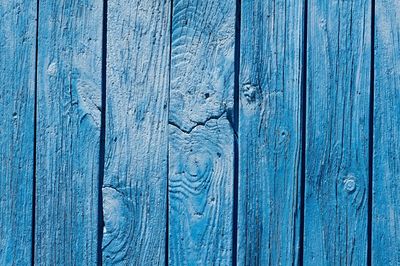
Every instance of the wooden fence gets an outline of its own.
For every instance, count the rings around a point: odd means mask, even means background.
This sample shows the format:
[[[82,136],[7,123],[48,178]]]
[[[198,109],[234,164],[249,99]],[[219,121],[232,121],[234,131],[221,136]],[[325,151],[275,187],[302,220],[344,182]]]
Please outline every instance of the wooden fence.
[[[400,0],[47,0],[0,0],[0,265],[166,265],[400,265]]]

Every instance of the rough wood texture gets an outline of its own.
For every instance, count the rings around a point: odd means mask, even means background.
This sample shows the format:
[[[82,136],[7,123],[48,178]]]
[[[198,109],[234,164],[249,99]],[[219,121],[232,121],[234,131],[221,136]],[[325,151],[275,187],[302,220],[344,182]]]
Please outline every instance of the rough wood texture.
[[[238,265],[297,265],[298,259],[300,208],[299,202],[301,179],[301,132],[300,123],[303,33],[303,19],[304,13],[302,1],[292,0],[257,1],[246,0],[242,2],[240,87],[239,122],[239,201],[238,224]]]
[[[101,104],[102,9],[103,1],[93,0],[80,1],[72,0],[63,0],[57,1],[41,0],[39,9],[38,64],[37,171],[35,253],[35,263],[39,265],[70,265],[83,264],[92,265],[96,263],[97,250],[98,204],[99,135]]]
[[[304,265],[367,265],[368,183],[368,160],[370,79],[371,31],[371,0],[332,1],[310,0],[308,6],[307,105],[306,171],[305,204]]]
[[[32,198],[33,184],[34,116],[35,66],[36,18],[36,1],[8,0],[0,2],[0,265],[29,265],[31,260],[32,228]]]
[[[173,4],[170,109],[169,120],[170,124],[169,149],[169,261],[170,265],[229,265],[232,259],[232,229],[234,134],[231,123],[233,108],[235,19],[235,1],[209,0],[204,1],[176,0]]]
[[[375,19],[375,68],[374,134],[373,189],[372,232],[372,265],[400,265],[400,259],[400,137],[400,23],[400,1],[378,0],[376,4]]]
[[[142,1],[108,0],[107,35],[107,87],[105,173],[103,192],[104,223],[103,262],[108,265],[120,264],[129,265],[164,265],[166,244],[167,183],[168,115],[169,62],[170,50],[170,1],[158,0]]]

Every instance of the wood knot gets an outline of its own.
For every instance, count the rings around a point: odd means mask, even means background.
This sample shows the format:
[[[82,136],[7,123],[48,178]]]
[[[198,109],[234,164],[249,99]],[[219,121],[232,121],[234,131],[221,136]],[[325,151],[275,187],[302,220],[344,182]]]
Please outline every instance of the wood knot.
[[[187,163],[186,168],[187,173],[194,177],[195,176],[202,177],[208,170],[212,165],[210,154],[203,152],[193,152],[188,155],[188,159]]]
[[[258,85],[248,84],[244,84],[242,90],[243,95],[247,102],[248,103],[252,103],[256,101],[257,92],[259,89]]]
[[[47,71],[48,75],[53,76],[55,76],[57,74],[58,70],[57,63],[54,62],[52,63],[48,66]]]
[[[111,235],[119,235],[119,230],[126,230],[126,228],[130,228],[132,224],[131,217],[132,212],[133,214],[133,206],[132,202],[128,200],[126,196],[116,189],[112,187],[105,187],[102,189],[103,195],[103,206],[104,228],[104,234]]]
[[[134,235],[134,228],[136,227],[135,220],[135,207],[131,199],[119,189],[110,186],[102,187],[103,199],[103,211],[104,225],[103,232],[104,232],[102,245],[103,249],[104,258],[106,262],[111,262],[115,263],[123,261],[131,243]]]
[[[355,177],[350,175],[351,176],[347,176],[344,180],[344,189],[348,192],[350,193],[355,191],[356,187],[356,182]]]

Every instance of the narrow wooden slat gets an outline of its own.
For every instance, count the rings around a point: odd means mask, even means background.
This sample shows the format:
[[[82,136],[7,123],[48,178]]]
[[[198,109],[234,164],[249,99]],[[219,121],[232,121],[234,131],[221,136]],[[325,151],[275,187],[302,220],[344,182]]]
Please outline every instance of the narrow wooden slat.
[[[232,259],[232,231],[234,135],[231,123],[233,108],[235,21],[235,0],[207,0],[203,1],[173,0],[171,77],[169,126],[169,263],[173,265],[229,265]]]
[[[88,0],[84,1],[68,0],[53,1],[49,0],[41,0],[39,10],[38,54],[37,154],[36,219],[35,246],[35,265],[73,265],[80,264],[95,265],[97,253],[98,205],[98,183],[101,98],[102,19],[102,10],[103,2],[98,0]]]
[[[9,0],[0,2],[0,144],[0,265],[27,265],[31,263],[32,225],[33,172],[34,130],[34,107],[35,73],[36,13],[36,1]]]
[[[372,221],[372,265],[400,265],[400,259],[400,86],[400,0],[380,0],[376,2],[375,21],[375,69],[374,126],[373,196]]]
[[[368,195],[369,177],[368,166],[370,74],[371,36],[371,0],[332,1],[312,0],[308,4],[307,75],[306,179],[305,194],[304,265],[367,265],[368,229]]]
[[[300,204],[299,206],[301,179],[301,113],[301,92],[304,9],[302,1],[292,0],[257,1],[244,0],[242,4],[241,35],[239,129],[239,201],[238,224],[238,265],[297,265],[300,230]]]
[[[130,1],[108,0],[107,34],[107,87],[105,173],[103,192],[104,221],[103,262],[107,265],[165,265],[167,196],[168,102],[170,38],[170,14],[171,4],[169,0]]]

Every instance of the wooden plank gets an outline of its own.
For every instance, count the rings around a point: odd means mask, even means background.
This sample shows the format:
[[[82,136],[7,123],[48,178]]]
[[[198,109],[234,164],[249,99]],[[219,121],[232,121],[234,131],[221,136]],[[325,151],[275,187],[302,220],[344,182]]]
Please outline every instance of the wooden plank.
[[[376,2],[375,21],[375,70],[374,119],[374,153],[373,170],[372,247],[372,265],[400,265],[400,188],[399,184],[400,178],[400,56],[400,1],[381,0]]]
[[[167,196],[168,120],[169,59],[170,55],[170,16],[171,4],[169,0],[132,1],[128,0],[108,0],[107,35],[107,86],[105,174],[103,193],[104,218],[105,222],[103,245],[103,263],[112,265],[120,263],[126,265],[165,265]]]
[[[232,224],[234,165],[234,132],[231,124],[234,100],[234,56],[235,34],[235,1],[210,0],[202,1],[178,0],[173,2],[170,105],[169,163],[169,264],[174,265],[209,265],[213,264],[228,265],[232,260]]]
[[[332,1],[310,0],[308,6],[307,69],[307,86],[306,167],[304,237],[304,265],[367,265],[368,228],[368,193],[369,179],[368,166],[370,75],[371,35],[371,0]]]
[[[37,171],[35,253],[35,265],[70,265],[83,264],[94,265],[97,261],[98,215],[99,143],[100,139],[101,85],[102,29],[102,12],[103,2],[96,0],[79,1],[73,0],[63,0],[57,1],[41,0],[39,9],[38,64]]]
[[[36,1],[10,0],[0,2],[0,121],[0,236],[0,265],[27,265],[31,263],[32,250],[32,209],[34,168],[33,164],[34,152],[34,114],[36,27]]]
[[[297,265],[300,230],[301,139],[301,92],[304,9],[303,1],[292,0],[256,1],[246,0],[242,2],[241,32],[239,128],[239,190],[238,233],[238,265]]]

